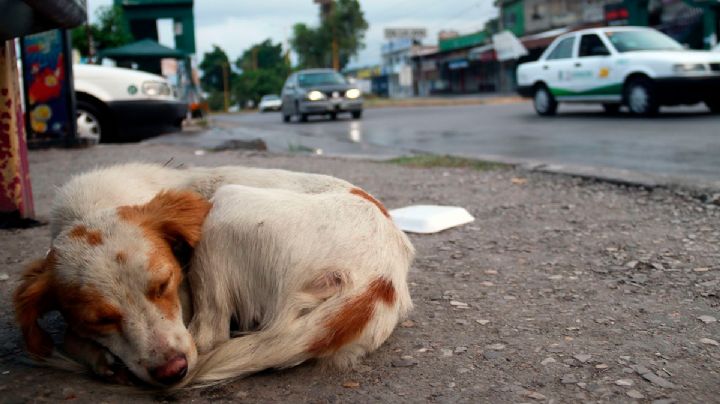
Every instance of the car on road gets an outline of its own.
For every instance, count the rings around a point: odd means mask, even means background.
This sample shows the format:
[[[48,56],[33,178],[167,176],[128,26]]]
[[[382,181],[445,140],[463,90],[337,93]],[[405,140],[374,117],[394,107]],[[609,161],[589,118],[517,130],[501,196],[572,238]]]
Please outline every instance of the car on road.
[[[261,99],[258,105],[259,112],[276,111],[280,111],[282,103],[281,99],[278,95],[274,94],[270,94],[268,95],[264,95]]]
[[[558,37],[543,54],[538,61],[520,64],[517,71],[518,92],[523,96],[533,98],[535,111],[542,116],[555,115],[559,102],[601,103],[608,113],[617,113],[622,106],[626,106],[632,114],[649,116],[656,114],[661,106],[693,104],[703,102],[715,113],[720,113],[720,53],[705,51],[688,50],[671,38],[653,29],[638,27],[605,27],[572,32]]]
[[[168,130],[175,130],[181,126],[188,110],[188,103],[179,100],[173,87],[164,77],[150,73],[129,69],[95,65],[75,64],[73,68],[74,85],[77,104],[77,134],[79,139],[86,142],[114,142],[138,140]]]
[[[298,71],[289,76],[284,85],[282,92],[282,116],[284,122],[289,122],[293,116],[305,123],[310,115],[323,115],[328,116],[332,119],[336,119],[339,113],[350,113],[355,120],[361,118],[363,110],[363,100],[361,90],[349,83],[345,77],[331,69],[310,69]]]

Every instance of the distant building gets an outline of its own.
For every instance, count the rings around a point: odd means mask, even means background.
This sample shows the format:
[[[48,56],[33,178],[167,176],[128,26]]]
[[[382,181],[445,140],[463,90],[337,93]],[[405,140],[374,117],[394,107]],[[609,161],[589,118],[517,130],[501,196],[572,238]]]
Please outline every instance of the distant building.
[[[421,44],[426,35],[426,30],[422,28],[385,28],[385,42],[381,48],[381,75],[373,79],[373,88],[381,95],[392,97],[407,97],[415,95],[412,59],[413,55],[427,48]]]

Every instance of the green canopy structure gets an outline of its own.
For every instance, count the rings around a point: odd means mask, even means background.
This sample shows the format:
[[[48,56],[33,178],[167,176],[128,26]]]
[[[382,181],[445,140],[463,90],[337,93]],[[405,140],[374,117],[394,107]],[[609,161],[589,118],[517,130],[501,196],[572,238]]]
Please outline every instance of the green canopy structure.
[[[167,47],[151,39],[144,39],[139,41],[119,47],[102,50],[97,54],[101,58],[110,58],[116,61],[119,66],[130,66],[134,63],[138,64],[139,69],[159,74],[160,60],[166,58],[185,59],[189,55],[184,51]]]

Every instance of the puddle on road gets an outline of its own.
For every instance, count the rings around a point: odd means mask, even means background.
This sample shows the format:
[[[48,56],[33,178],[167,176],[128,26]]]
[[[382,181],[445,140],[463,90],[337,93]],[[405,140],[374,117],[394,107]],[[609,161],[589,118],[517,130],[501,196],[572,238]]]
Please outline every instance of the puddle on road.
[[[348,136],[350,141],[354,143],[358,143],[362,142],[362,129],[361,122],[357,121],[352,121],[351,123],[350,121]]]

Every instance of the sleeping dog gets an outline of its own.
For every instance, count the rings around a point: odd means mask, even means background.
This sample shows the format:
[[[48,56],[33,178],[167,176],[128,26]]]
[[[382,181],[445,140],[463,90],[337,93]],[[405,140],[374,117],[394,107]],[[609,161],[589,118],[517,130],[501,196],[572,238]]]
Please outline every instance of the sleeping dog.
[[[36,321],[48,311],[58,310],[68,322],[64,350],[99,374],[112,379],[119,359],[133,375],[148,383],[164,387],[215,383],[266,369],[290,367],[314,357],[343,367],[382,344],[412,305],[405,279],[415,251],[407,238],[392,222],[382,204],[366,192],[342,180],[327,176],[240,167],[174,169],[145,164],[128,164],[97,170],[75,177],[59,190],[52,211],[52,245],[46,257],[30,266],[15,294],[16,314],[29,352],[37,357],[49,357],[54,351],[52,340]],[[189,259],[182,259],[183,246],[193,249]],[[231,335],[231,323],[237,327],[235,334]]]

